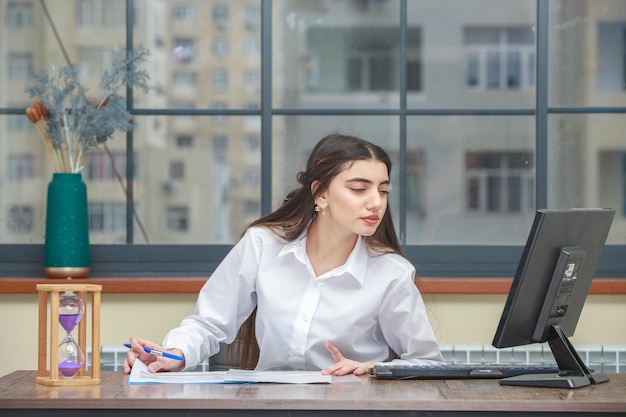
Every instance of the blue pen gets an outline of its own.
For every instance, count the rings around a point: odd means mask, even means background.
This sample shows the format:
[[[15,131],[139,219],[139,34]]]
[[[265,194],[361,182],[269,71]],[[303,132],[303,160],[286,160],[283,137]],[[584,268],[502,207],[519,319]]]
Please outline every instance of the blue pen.
[[[143,347],[143,349],[146,353],[153,354],[157,356],[161,356],[172,359],[180,361],[185,361],[184,357],[153,349],[147,347]],[[124,344],[125,347],[130,348],[131,348],[131,344]]]

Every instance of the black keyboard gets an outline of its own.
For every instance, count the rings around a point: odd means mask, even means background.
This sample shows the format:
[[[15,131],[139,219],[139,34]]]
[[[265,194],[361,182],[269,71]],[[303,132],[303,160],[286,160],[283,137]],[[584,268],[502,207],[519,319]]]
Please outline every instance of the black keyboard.
[[[419,379],[427,380],[431,379],[498,379],[525,374],[535,374],[558,373],[560,368],[555,364],[532,364],[528,365],[506,364],[461,364],[459,365],[445,365],[441,366],[419,365],[381,365],[370,368],[370,374],[377,379],[396,380]]]

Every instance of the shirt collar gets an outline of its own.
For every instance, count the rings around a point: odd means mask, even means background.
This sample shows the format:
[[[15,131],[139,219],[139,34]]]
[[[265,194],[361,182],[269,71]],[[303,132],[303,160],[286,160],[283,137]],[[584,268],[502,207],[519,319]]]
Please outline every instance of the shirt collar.
[[[369,258],[368,251],[361,235],[358,235],[356,243],[345,264],[336,268],[329,272],[320,276],[320,278],[326,278],[346,274],[350,275],[362,285],[364,280],[368,259]],[[279,252],[278,257],[288,254],[293,254],[294,258],[306,266],[308,258],[306,252],[306,231],[302,236],[291,242],[287,242]]]

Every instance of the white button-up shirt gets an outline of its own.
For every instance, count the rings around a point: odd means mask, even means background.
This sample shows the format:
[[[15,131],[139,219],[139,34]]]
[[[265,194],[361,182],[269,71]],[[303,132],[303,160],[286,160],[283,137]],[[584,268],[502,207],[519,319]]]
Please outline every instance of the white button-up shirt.
[[[200,291],[193,315],[186,317],[179,326],[168,333],[163,342],[164,348],[181,348],[186,358],[185,369],[192,369],[203,360],[219,352],[219,343],[232,343],[240,326],[257,306],[256,336],[261,350],[257,370],[321,370],[331,365],[334,361],[322,342],[327,340],[338,348],[345,358],[363,362],[385,362],[389,356],[389,347],[400,356],[400,362],[435,364],[444,362],[426,312],[422,298],[414,283],[415,269],[409,261],[396,254],[370,254],[360,236],[346,263],[317,277],[306,254],[306,237],[287,243],[263,226],[250,228],[220,264]]]

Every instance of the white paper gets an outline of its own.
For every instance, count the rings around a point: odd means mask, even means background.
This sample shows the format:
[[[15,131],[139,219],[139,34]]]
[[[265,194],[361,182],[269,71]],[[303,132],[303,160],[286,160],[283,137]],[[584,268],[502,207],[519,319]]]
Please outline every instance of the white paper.
[[[147,370],[147,366],[140,360],[136,358],[128,379],[128,384],[211,384],[234,383],[248,383],[252,382],[265,383],[301,384],[343,382],[361,382],[356,376],[352,375],[338,377],[327,375],[322,375],[320,371],[256,371],[232,369],[228,371],[193,372],[162,372],[152,373]]]
[[[319,371],[261,371],[245,370],[231,369],[226,373],[225,382],[246,382],[269,383],[287,383],[296,384],[319,383],[331,383],[333,378],[329,375],[324,375]]]
[[[225,383],[224,378],[227,372],[223,371],[201,372],[159,372],[155,373],[149,372],[146,365],[140,360],[136,359],[131,370],[128,381],[129,384],[216,384]]]

